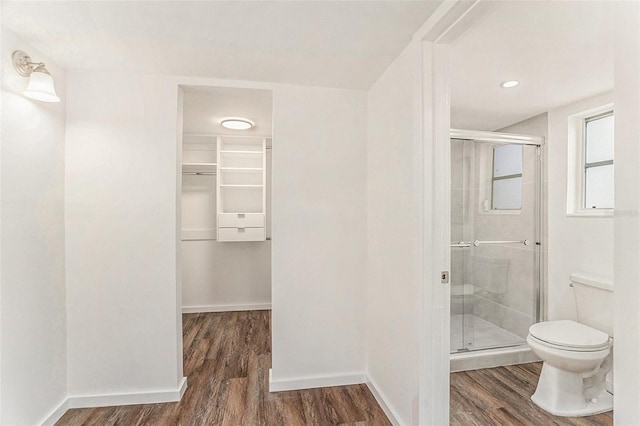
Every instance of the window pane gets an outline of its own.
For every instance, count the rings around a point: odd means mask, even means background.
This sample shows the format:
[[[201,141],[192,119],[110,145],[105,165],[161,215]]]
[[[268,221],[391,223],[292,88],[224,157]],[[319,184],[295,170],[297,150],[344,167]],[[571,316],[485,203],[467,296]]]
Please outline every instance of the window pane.
[[[614,118],[612,114],[595,120],[587,121],[586,126],[586,163],[592,163],[601,161],[612,160],[614,157]]]
[[[522,186],[522,177],[513,178],[493,181],[493,204],[492,209],[497,210],[516,210],[521,208]]]
[[[614,165],[607,165],[605,166],[586,168],[585,179],[585,209],[598,208],[613,208],[614,204]]]
[[[522,174],[522,145],[506,145],[497,147],[494,150],[494,169],[493,176],[498,177],[517,174]]]

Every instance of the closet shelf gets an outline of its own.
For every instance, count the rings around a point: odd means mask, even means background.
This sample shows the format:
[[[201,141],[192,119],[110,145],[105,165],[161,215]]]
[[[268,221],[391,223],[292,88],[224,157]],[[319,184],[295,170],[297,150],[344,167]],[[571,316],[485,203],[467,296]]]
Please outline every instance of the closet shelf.
[[[182,163],[182,172],[192,173],[201,172],[209,172],[207,173],[216,172],[217,163]]]
[[[263,170],[263,168],[258,168],[238,167],[220,167],[219,169],[220,171],[233,172],[245,172],[252,173],[250,172],[261,173]]]
[[[260,151],[242,150],[219,150],[220,154],[226,154],[241,155],[245,155],[250,156],[248,155],[255,156],[262,156],[264,152]]]

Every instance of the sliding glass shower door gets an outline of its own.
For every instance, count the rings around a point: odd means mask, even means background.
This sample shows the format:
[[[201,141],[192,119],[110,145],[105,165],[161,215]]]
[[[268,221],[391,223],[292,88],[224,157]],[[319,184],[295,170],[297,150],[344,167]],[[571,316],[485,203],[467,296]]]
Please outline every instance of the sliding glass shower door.
[[[471,140],[451,139],[451,353],[524,344],[529,326],[539,320],[540,244],[540,174],[539,147],[534,145],[500,143]]]

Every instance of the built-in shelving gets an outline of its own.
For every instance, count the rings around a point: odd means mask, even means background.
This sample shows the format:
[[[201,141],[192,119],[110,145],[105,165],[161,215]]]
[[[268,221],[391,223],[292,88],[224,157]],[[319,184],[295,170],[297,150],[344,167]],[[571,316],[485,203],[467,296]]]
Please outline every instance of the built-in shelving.
[[[217,193],[217,242],[260,241],[265,241],[266,237],[265,226],[266,204],[266,137],[251,137],[217,136],[217,162],[218,166]]]

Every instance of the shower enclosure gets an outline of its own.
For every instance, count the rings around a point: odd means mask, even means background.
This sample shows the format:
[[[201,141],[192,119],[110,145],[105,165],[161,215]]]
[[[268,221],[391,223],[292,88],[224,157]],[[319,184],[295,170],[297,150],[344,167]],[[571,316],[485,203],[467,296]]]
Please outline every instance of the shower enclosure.
[[[529,327],[540,320],[541,242],[540,236],[541,220],[541,145],[544,138],[488,132],[463,131],[452,130],[451,151],[451,354],[458,354],[484,350],[524,346]]]

